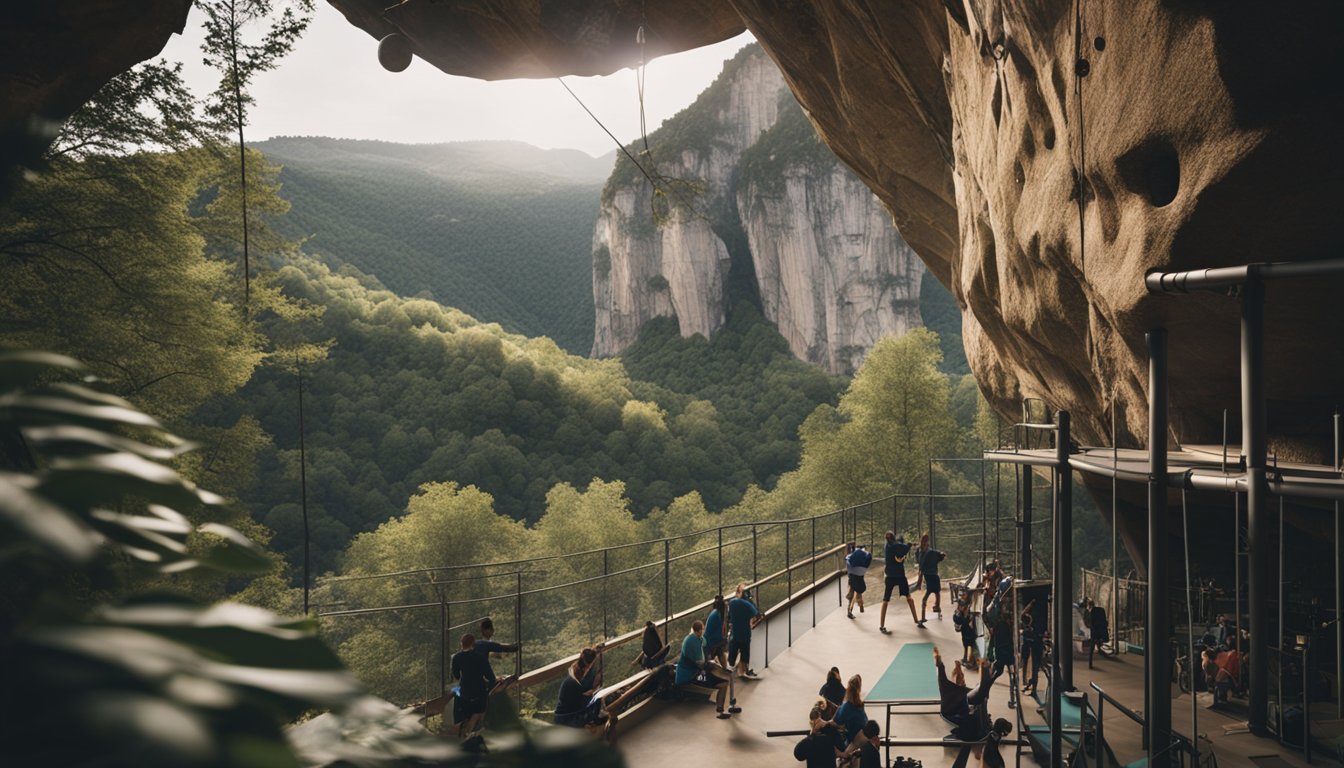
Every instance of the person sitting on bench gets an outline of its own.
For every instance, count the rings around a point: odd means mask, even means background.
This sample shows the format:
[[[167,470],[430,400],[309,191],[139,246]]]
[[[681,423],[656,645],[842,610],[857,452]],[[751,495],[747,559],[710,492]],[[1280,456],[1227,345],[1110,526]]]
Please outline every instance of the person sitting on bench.
[[[676,666],[675,685],[711,688],[715,690],[716,711],[719,719],[726,719],[741,710],[734,705],[728,713],[724,707],[732,673],[705,659],[704,636],[704,622],[697,620],[693,623],[691,632],[684,638],[679,659]]]
[[[635,661],[644,669],[654,669],[665,663],[671,644],[665,644],[658,633],[654,622],[647,620],[642,639],[642,651]]]
[[[579,728],[590,728],[605,726],[609,732],[615,721],[604,709],[602,700],[596,696],[599,684],[596,677],[589,676],[598,662],[603,645],[599,645],[592,648],[585,648],[570,666],[560,686],[554,720],[556,724]]]

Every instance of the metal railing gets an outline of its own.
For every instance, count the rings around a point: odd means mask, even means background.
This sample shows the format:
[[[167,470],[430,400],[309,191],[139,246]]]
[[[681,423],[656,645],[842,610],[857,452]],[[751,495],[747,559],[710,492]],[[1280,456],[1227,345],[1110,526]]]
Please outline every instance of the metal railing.
[[[990,507],[983,470],[968,476],[955,471],[964,460],[930,461],[929,493],[896,495],[811,517],[735,523],[679,535],[571,553],[383,573],[329,577],[319,582],[316,602],[322,633],[376,694],[401,705],[440,698],[449,684],[449,660],[459,633],[472,632],[483,616],[493,617],[500,640],[521,645],[510,666],[519,677],[519,708],[531,711],[548,708],[564,670],[582,648],[604,640],[603,669],[612,681],[633,673],[620,649],[634,659],[646,621],[653,621],[666,642],[674,645],[710,608],[713,594],[731,595],[735,584],[747,583],[760,610],[786,623],[772,631],[767,620],[756,639],[762,665],[793,642],[795,621],[816,626],[816,601],[809,617],[790,608],[834,580],[843,596],[843,556],[849,540],[868,544],[879,558],[884,532],[890,529],[914,535],[928,530],[947,551],[946,573],[969,572],[983,554],[998,544],[986,540]]]

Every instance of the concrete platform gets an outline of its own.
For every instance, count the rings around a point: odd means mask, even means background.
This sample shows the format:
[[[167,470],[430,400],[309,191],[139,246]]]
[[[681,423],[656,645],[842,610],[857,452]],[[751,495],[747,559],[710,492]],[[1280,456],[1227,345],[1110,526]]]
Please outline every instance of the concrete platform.
[[[908,642],[934,642],[949,661],[959,656],[960,644],[948,609],[942,621],[930,615],[926,630],[916,629],[904,602],[892,603],[887,625],[895,634],[880,634],[876,604],[851,621],[837,606],[838,594],[825,589],[814,602],[804,601],[793,608],[793,643],[789,647],[786,615],[773,618],[769,625],[770,657],[768,668],[764,659],[766,626],[759,627],[753,637],[753,665],[761,678],[737,683],[737,699],[744,712],[728,720],[716,720],[712,704],[682,703],[669,705],[622,736],[618,746],[632,768],[688,768],[713,765],[748,766],[797,766],[791,751],[800,737],[766,737],[766,731],[807,728],[807,715],[831,666],[838,666],[844,679],[857,672],[864,678],[864,694],[886,669],[901,646]],[[1277,756],[1283,761],[1274,765],[1307,766],[1301,755],[1273,741],[1244,734],[1226,735],[1224,728],[1244,721],[1244,716],[1199,707],[1199,732],[1210,737],[1220,768],[1257,768],[1252,757]],[[1143,658],[1136,655],[1096,660],[1096,669],[1088,671],[1086,657],[1075,662],[1075,685],[1091,693],[1086,683],[1095,681],[1111,695],[1137,711],[1143,710]],[[1128,762],[1142,757],[1139,728],[1109,706],[1104,714],[1107,739],[1121,761]],[[894,717],[893,736],[905,738],[942,738],[950,729],[936,714]],[[902,748],[899,753],[921,759],[926,766],[951,765],[956,755],[952,748]],[[989,708],[993,716],[1017,720],[1007,705],[1009,689],[1005,674],[992,689]],[[1172,701],[1174,729],[1189,734],[1191,718],[1189,696],[1178,696]],[[868,716],[883,723],[884,708],[870,706]],[[1044,721],[1032,707],[1026,714],[1028,723]],[[1028,750],[1024,752],[1021,765],[1036,766]],[[1338,764],[1319,756],[1313,764]],[[816,629],[811,627],[814,606],[817,613]],[[936,674],[930,657],[927,672]],[[1088,699],[1095,706],[1095,694]]]

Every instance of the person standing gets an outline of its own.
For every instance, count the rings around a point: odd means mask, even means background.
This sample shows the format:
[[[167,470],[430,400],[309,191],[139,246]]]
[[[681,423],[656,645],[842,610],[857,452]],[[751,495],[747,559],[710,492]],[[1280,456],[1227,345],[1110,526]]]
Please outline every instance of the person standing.
[[[490,654],[515,653],[520,649],[520,643],[506,645],[492,640],[494,632],[494,626],[492,618],[486,616],[479,624],[480,637],[476,640],[474,648],[476,652],[480,654],[486,663],[486,670],[487,690],[493,693],[498,685],[507,685],[515,678],[511,675],[506,675],[503,680],[497,679],[490,662]]]
[[[914,551],[914,557],[916,568],[916,581],[913,587],[914,592],[922,589],[924,584],[922,568],[922,564],[924,555],[930,548],[930,537],[927,533],[922,535],[919,544]]]
[[[1029,607],[1021,616],[1021,643],[1020,648],[1023,665],[1023,677],[1027,676],[1026,666],[1030,666],[1030,676],[1023,687],[1023,692],[1029,695],[1035,695],[1043,654],[1042,642],[1033,626],[1034,620]]]
[[[457,736],[462,737],[479,730],[486,708],[489,691],[486,674],[489,666],[483,655],[475,650],[477,642],[475,636],[469,633],[461,637],[461,650],[455,653],[451,660],[451,677],[458,682],[453,709],[453,721],[457,728]]]
[[[917,627],[924,628],[924,623],[920,620],[911,594],[904,563],[912,547],[906,543],[903,536],[897,536],[893,531],[887,531],[885,535],[886,542],[884,546],[885,580],[883,601],[880,610],[880,631],[886,634],[891,634],[884,624],[893,590],[906,599],[913,619]]]
[[[978,632],[975,617],[970,611],[969,606],[970,594],[963,599],[958,601],[956,610],[954,614],[954,624],[960,635],[963,647],[963,655],[962,660],[968,663],[972,663],[976,661],[978,654],[977,642]]]
[[[728,644],[728,662],[741,678],[756,678],[756,673],[750,667],[750,651],[752,630],[760,623],[762,617],[756,606],[751,600],[751,592],[740,582],[735,589],[735,597],[728,605],[728,618],[731,634]]]
[[[946,553],[927,546],[924,551],[919,562],[919,567],[926,590],[921,603],[921,622],[926,620],[928,600],[930,596],[934,596],[934,612],[941,620],[942,616],[941,605],[941,584],[938,569],[939,563],[946,557]],[[929,538],[925,534],[924,542]]]
[[[705,621],[705,640],[707,657],[726,669],[729,668],[726,658],[728,645],[725,629],[725,623],[727,615],[727,603],[722,595],[715,595],[711,609]]]
[[[850,596],[847,614],[849,619],[854,619],[853,609],[856,599],[861,614],[864,610],[863,594],[866,590],[866,570],[871,564],[872,556],[864,546],[850,542],[851,551],[846,557],[846,561],[850,591]]]

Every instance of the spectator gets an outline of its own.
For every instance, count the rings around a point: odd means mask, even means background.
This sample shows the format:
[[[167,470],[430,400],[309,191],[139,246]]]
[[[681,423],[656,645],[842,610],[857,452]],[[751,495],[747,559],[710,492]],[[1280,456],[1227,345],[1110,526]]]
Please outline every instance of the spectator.
[[[554,717],[556,724],[580,728],[591,728],[604,725],[608,731],[615,725],[615,718],[604,711],[601,699],[595,695],[598,691],[597,685],[600,674],[595,670],[603,648],[601,644],[592,648],[585,648],[570,666],[560,686],[559,695]]]
[[[1001,747],[1003,742],[1012,731],[1012,724],[1006,719],[1000,718],[995,720],[992,728],[986,738],[986,744],[981,763],[982,768],[1005,768],[1005,761],[1001,753]]]
[[[655,624],[651,621],[647,621],[642,639],[642,651],[636,660],[643,669],[653,669],[665,663],[670,648],[669,644],[664,643],[656,628]]]
[[[857,740],[859,746],[857,750],[859,761],[859,768],[885,768],[880,753],[880,728],[877,722],[870,719],[865,723]]]
[[[807,768],[835,768],[837,759],[846,759],[851,755],[843,749],[843,742],[840,734],[833,723],[825,719],[820,709],[815,706],[809,713],[810,733],[794,747],[794,756],[797,761],[806,763]]]
[[[488,698],[487,675],[488,665],[483,654],[476,652],[475,647],[477,642],[473,634],[468,633],[461,637],[461,650],[454,654],[451,660],[451,677],[459,682],[456,689],[453,711],[454,723],[457,727],[457,736],[463,737],[480,729]]]
[[[1029,610],[1023,612],[1020,619],[1021,625],[1021,642],[1020,649],[1023,665],[1023,677],[1027,675],[1027,667],[1030,666],[1030,676],[1023,688],[1023,692],[1031,695],[1035,694],[1043,656],[1043,644],[1035,630],[1033,617]]]
[[[962,660],[968,662],[975,662],[978,655],[977,639],[978,635],[975,617],[970,611],[969,596],[958,601],[956,611],[954,615],[954,624],[960,635],[963,647],[963,655]]]
[[[756,673],[750,667],[750,651],[752,631],[760,622],[762,617],[756,606],[751,600],[751,592],[740,582],[735,589],[735,597],[728,605],[728,617],[731,633],[728,645],[728,664],[735,669],[740,678],[756,678]]]
[[[705,640],[707,657],[726,669],[730,667],[727,661],[727,648],[728,644],[725,629],[725,623],[728,613],[727,604],[722,595],[715,595],[712,608],[705,621]]]
[[[835,707],[838,708],[844,699],[845,687],[841,680],[840,672],[837,667],[832,667],[828,672],[827,679],[819,691],[820,696]]]
[[[704,645],[704,623],[697,619],[693,624],[690,632],[682,642],[681,651],[676,667],[675,684],[679,686],[694,685],[712,688],[715,690],[717,718],[726,719],[732,716],[724,710],[731,674],[706,659]],[[734,706],[731,711],[736,714],[740,709]]]
[[[845,743],[847,747],[857,738],[868,718],[864,709],[863,698],[861,694],[861,677],[856,674],[849,679],[843,699],[835,717],[835,722],[845,729]]]
[[[486,663],[487,679],[487,688],[492,694],[498,685],[507,685],[515,678],[511,675],[507,675],[502,681],[497,679],[490,662],[490,654],[515,653],[520,649],[520,643],[508,644],[508,645],[493,641],[494,627],[493,620],[489,617],[485,617],[479,624],[480,637],[476,641],[474,650],[482,656]]]

